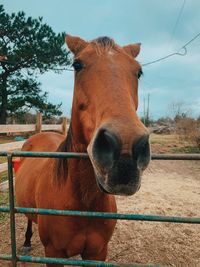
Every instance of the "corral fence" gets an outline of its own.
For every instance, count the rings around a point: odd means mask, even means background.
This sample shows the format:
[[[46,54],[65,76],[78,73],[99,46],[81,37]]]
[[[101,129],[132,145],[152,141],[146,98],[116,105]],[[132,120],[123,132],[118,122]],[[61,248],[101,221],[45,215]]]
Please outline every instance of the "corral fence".
[[[39,133],[43,131],[54,131],[62,133],[64,135],[66,135],[69,123],[68,119],[65,117],[62,118],[62,123],[60,124],[42,124],[42,115],[39,111],[36,115],[36,123],[34,124],[12,124],[0,125],[0,134],[28,133],[27,132]],[[15,141],[8,143],[0,144],[0,151],[7,151],[20,150],[26,140],[18,140],[20,141]],[[8,170],[8,166],[7,162],[3,162],[5,163],[0,163],[0,174],[5,172]],[[5,182],[0,183],[0,191],[4,191],[8,188],[8,184],[6,180]]]
[[[9,134],[10,133],[17,133],[34,132],[38,133],[42,131],[48,131],[48,130],[52,131],[56,131],[61,132],[66,135],[67,129],[67,124],[68,122],[66,117],[63,117],[62,122],[62,124],[42,124],[42,115],[39,111],[36,115],[36,123],[34,124],[10,124],[0,125],[0,134],[5,133]]]
[[[135,214],[121,214],[101,212],[78,211],[70,210],[61,210],[17,207],[15,206],[14,197],[13,174],[12,161],[13,157],[28,157],[67,158],[82,158],[87,159],[88,155],[85,153],[52,152],[25,152],[27,151],[19,152],[8,152],[0,152],[0,156],[7,157],[8,165],[9,191],[9,206],[0,206],[0,212],[5,212],[10,214],[10,224],[11,246],[11,254],[0,254],[0,260],[10,261],[12,267],[16,267],[18,262],[31,262],[45,264],[45,263],[54,264],[62,264],[76,266],[88,266],[117,267],[121,266],[126,267],[146,266],[153,267],[160,266],[158,265],[129,263],[123,264],[118,263],[87,260],[64,259],[60,258],[37,257],[18,255],[16,248],[16,238],[15,215],[17,213],[27,213],[48,215],[69,216],[78,216],[82,217],[115,219],[126,220],[148,221],[155,222],[187,223],[192,224],[200,224],[200,217],[186,217],[164,216],[155,215]],[[180,155],[174,154],[152,154],[152,160],[200,160],[200,154],[184,154]]]

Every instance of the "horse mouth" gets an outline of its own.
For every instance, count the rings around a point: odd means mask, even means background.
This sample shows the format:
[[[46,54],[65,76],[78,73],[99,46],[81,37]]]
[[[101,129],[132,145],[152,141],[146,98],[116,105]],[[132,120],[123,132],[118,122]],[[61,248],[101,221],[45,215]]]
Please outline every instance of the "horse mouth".
[[[109,186],[107,183],[103,182],[103,179],[97,176],[96,177],[97,184],[99,188],[103,193],[115,195],[128,196],[130,196],[136,193],[140,188],[141,184],[140,182],[133,184],[134,183],[127,185],[120,184],[116,185],[112,186],[114,185]]]
[[[128,154],[124,154],[120,155],[117,159],[113,160],[110,165],[102,164],[101,159],[100,161],[92,154],[96,153],[90,153],[90,149],[88,152],[93,168],[97,184],[100,190],[104,193],[108,194],[126,196],[130,196],[136,193],[140,188],[141,178],[143,171],[138,165],[137,161]]]
[[[108,194],[112,194],[106,190],[100,183],[97,179],[97,184],[99,188],[102,192]]]

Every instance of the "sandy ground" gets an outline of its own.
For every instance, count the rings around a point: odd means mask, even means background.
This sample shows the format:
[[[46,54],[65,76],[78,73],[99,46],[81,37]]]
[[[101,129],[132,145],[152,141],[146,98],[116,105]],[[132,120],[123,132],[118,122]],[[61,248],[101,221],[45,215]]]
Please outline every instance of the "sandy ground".
[[[118,221],[112,240],[109,244],[108,261],[121,262],[125,263],[132,262],[147,264],[154,264],[167,265],[181,267],[185,266],[192,267],[196,267],[200,266],[200,225],[180,224],[150,222],[128,221]],[[200,162],[178,161],[153,161],[150,165],[143,178],[141,189],[137,194],[131,197],[117,197],[118,211],[123,213],[139,213],[163,215],[185,216],[200,217]],[[9,228],[9,221],[4,219],[4,223],[0,225],[0,253],[10,253]],[[25,229],[26,222],[23,215],[17,215],[16,223],[17,227],[17,244],[19,252],[24,239],[23,237]],[[37,225],[34,228],[34,235],[32,241],[33,248],[30,255],[43,255],[43,249],[40,243],[37,231]],[[25,263],[18,263],[18,266],[31,266],[38,267],[45,265]],[[9,263],[0,261],[0,267],[9,266]]]

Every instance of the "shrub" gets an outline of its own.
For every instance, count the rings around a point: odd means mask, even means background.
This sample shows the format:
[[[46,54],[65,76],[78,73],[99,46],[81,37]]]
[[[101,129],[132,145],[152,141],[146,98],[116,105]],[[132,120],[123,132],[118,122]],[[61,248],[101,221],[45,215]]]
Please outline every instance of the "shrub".
[[[176,131],[178,135],[180,138],[184,138],[185,140],[190,142],[195,146],[199,148],[200,148],[200,123],[199,121],[189,117],[182,117],[176,120]]]

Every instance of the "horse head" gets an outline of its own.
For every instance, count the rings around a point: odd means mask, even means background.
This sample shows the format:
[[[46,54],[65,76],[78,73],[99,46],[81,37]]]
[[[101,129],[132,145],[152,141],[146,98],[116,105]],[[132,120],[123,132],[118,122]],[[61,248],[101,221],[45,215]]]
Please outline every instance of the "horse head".
[[[73,137],[76,143],[80,143],[87,151],[93,167],[97,183],[100,189],[105,192],[110,194],[131,195],[138,191],[140,187],[142,173],[148,165],[150,158],[149,134],[147,129],[138,117],[136,112],[138,107],[138,80],[142,72],[141,66],[135,59],[140,50],[140,44],[132,44],[121,47],[108,37],[101,37],[89,42],[77,37],[66,35],[66,41],[67,45],[74,55],[74,60],[73,65],[75,72],[75,82],[72,109],[72,127]]]

